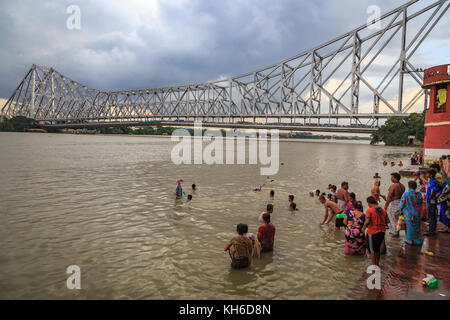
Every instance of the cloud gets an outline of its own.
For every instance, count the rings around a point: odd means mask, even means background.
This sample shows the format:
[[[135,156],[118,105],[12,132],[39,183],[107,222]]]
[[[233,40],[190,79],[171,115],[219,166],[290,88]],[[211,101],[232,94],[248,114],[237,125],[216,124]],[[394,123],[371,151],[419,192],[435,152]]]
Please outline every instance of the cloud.
[[[0,2],[0,75],[0,96],[8,97],[33,63],[50,66],[73,79],[92,87],[107,90],[125,89],[195,83],[238,75],[275,63],[318,45],[365,23],[368,17],[366,10],[369,5],[379,5],[383,13],[403,4],[405,0],[386,1],[374,0],[353,1],[349,0],[310,1],[302,0],[229,0],[219,1],[201,0],[148,1],[142,0],[112,1],[108,0],[64,1],[55,0],[35,1],[19,1]],[[439,24],[439,32],[433,32],[418,56],[423,63],[448,62],[449,47],[441,41],[448,38],[450,27],[449,19],[445,18]],[[70,30],[66,29],[67,7],[73,3],[81,8],[81,30]],[[433,59],[425,59],[431,54]]]

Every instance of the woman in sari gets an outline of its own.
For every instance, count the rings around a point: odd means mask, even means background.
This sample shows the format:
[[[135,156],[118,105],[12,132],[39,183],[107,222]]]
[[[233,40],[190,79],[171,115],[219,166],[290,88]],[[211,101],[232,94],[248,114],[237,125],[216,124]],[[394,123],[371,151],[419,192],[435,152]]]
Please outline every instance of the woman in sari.
[[[245,235],[248,231],[248,226],[245,224],[237,224],[237,234],[234,238],[229,241],[225,247],[224,251],[228,251],[231,258],[231,267],[234,269],[240,269],[249,267],[251,265],[252,259],[253,244],[252,240]]]
[[[402,195],[400,202],[399,207],[405,219],[406,229],[405,238],[405,242],[410,245],[422,245],[421,229],[420,225],[421,219],[422,206],[423,198],[421,193],[416,191],[417,187],[417,183],[413,180],[408,182],[409,189]]]
[[[438,200],[440,203],[440,212],[439,219],[446,227],[447,228],[440,232],[446,233],[450,233],[450,178],[445,181],[443,188],[439,196]]]
[[[352,207],[353,207],[344,219],[344,223],[347,227],[345,233],[345,248],[344,252],[348,255],[365,255],[366,251],[365,244],[365,236],[362,230],[365,220],[365,216],[363,212],[363,207],[361,202],[357,201]]]

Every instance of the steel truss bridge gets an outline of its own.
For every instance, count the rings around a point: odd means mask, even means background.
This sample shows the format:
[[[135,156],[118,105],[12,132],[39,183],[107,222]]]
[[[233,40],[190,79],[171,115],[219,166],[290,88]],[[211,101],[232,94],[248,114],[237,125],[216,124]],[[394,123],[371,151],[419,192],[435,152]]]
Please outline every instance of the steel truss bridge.
[[[216,124],[222,127],[264,127],[288,125],[290,129],[318,127],[326,131],[339,127],[339,121],[347,122],[345,132],[372,132],[379,124],[379,119],[386,119],[393,116],[407,116],[415,106],[426,107],[428,91],[421,89],[423,76],[413,63],[418,50],[449,8],[448,0],[413,0],[358,28],[316,47],[273,65],[248,73],[227,79],[195,84],[120,91],[104,91],[90,88],[77,82],[49,67],[33,65],[1,110],[1,116],[9,118],[20,115],[44,122],[46,126],[79,128],[92,126],[123,125],[139,125],[145,122],[159,121],[160,123],[186,125],[178,121],[189,123],[199,120],[210,126]]]

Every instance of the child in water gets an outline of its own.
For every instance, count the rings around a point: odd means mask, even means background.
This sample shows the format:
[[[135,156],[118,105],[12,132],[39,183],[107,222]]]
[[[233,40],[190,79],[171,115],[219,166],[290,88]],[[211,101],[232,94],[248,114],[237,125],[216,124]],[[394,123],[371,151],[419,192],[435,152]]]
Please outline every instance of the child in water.
[[[189,194],[187,197],[187,200],[188,202],[192,201],[192,195]]]
[[[291,211],[296,211],[298,210],[296,206],[296,203],[293,202],[294,198],[294,195],[289,195],[288,198],[289,203],[289,207]]]
[[[271,200],[273,200],[275,192],[274,190],[270,190],[269,196]]]

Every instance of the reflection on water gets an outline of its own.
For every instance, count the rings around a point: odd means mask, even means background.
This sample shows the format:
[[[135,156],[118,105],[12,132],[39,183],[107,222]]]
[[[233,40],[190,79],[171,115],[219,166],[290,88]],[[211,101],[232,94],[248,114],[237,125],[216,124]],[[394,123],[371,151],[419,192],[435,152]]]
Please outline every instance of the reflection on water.
[[[369,195],[374,171],[382,176],[382,191],[386,190],[392,168],[380,166],[383,159],[397,161],[399,157],[404,161],[412,151],[408,148],[375,147],[364,144],[286,141],[280,142],[280,162],[284,163],[277,174],[269,179],[260,175],[259,165],[195,165],[175,166],[170,159],[170,152],[174,144],[169,139],[160,137],[58,135],[52,134],[0,133],[0,140],[0,243],[0,298],[177,299],[338,299],[352,297],[351,290],[370,261],[364,257],[348,257],[343,254],[344,233],[332,227],[319,227],[324,212],[317,200],[309,197],[308,192],[319,187],[323,191],[329,183],[338,184],[343,180],[349,181],[351,189],[362,199]],[[259,214],[269,202],[269,189],[275,190],[273,222],[277,228],[274,253],[264,255],[247,270],[230,270],[230,256],[222,250],[226,243],[234,235],[236,223],[247,223],[251,232],[257,233]],[[81,291],[71,291],[66,288],[66,268],[73,263],[81,267]],[[175,180],[184,178],[184,192],[194,195],[192,203],[174,200]],[[289,212],[287,199],[288,194],[294,194],[299,211]],[[256,194],[251,188],[264,183],[269,185]],[[197,183],[198,190],[190,191],[191,183]]]

